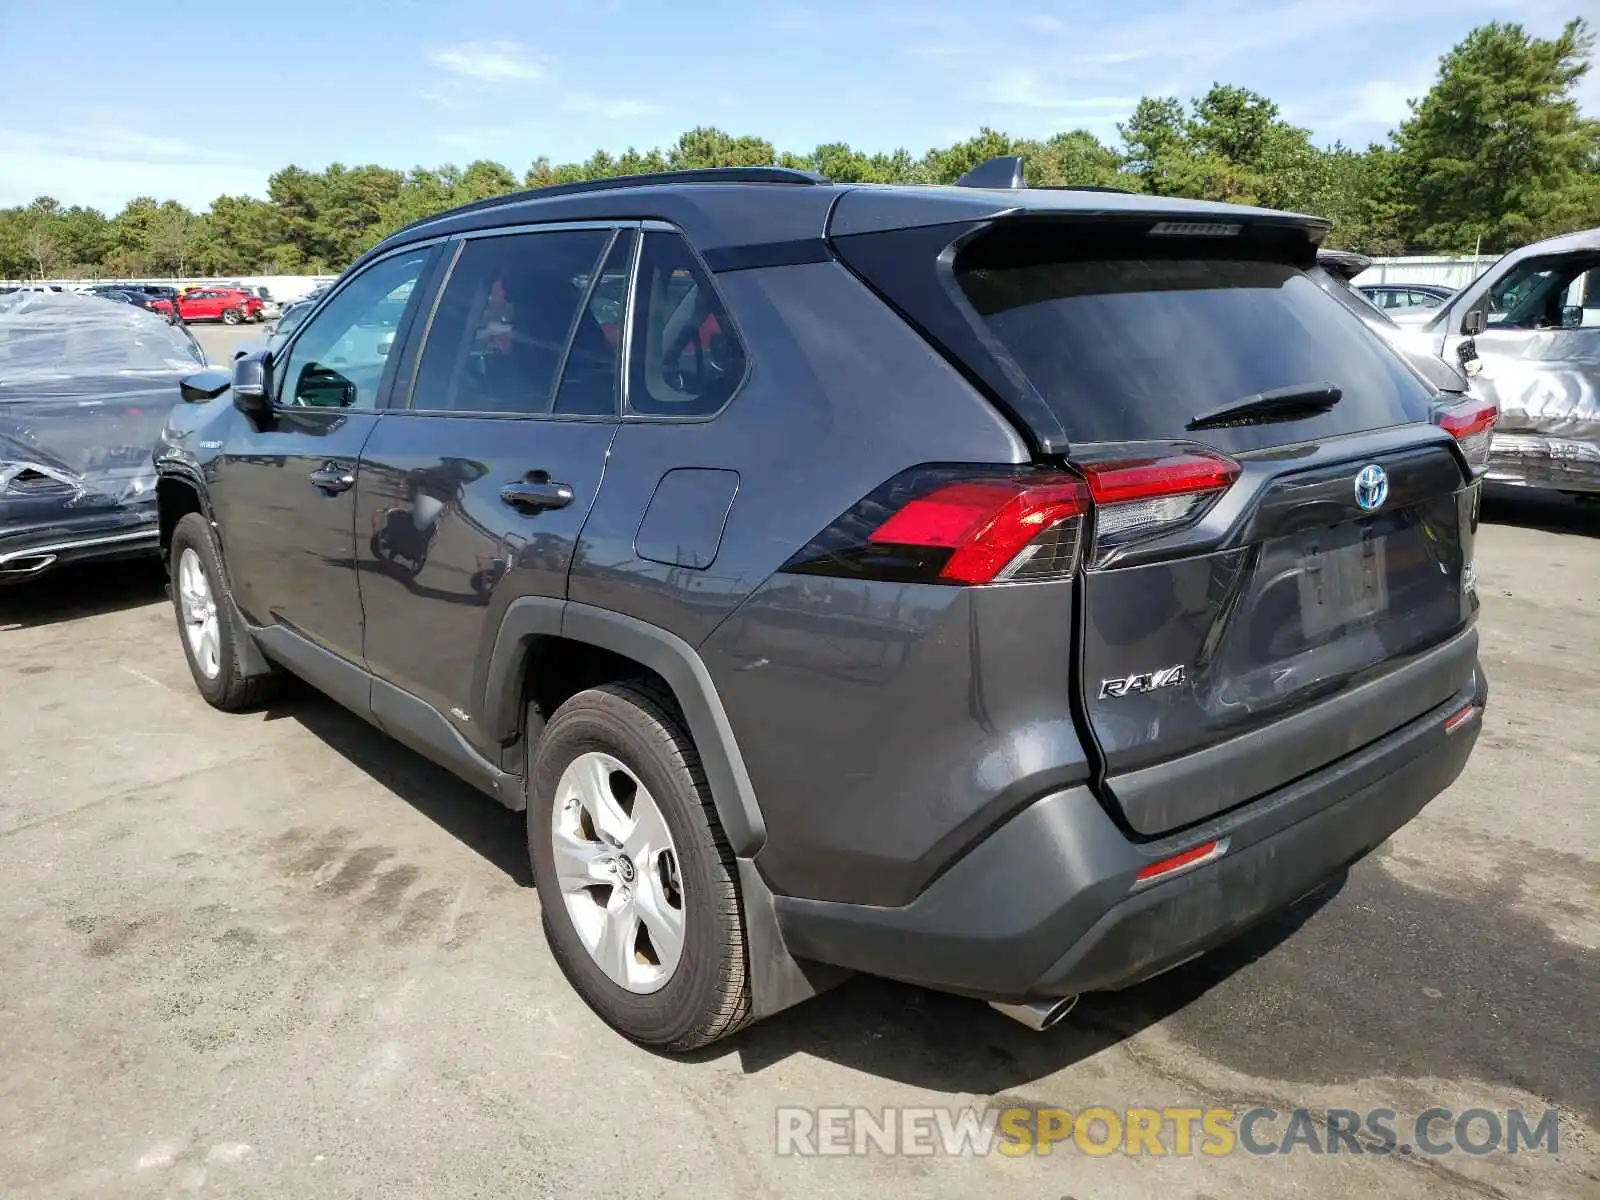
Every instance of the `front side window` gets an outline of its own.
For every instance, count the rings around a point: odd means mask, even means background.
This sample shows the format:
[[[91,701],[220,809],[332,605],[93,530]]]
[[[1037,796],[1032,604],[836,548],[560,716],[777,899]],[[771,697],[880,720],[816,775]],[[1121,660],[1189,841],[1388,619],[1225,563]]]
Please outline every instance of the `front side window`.
[[[421,274],[432,248],[399,254],[375,263],[349,282],[327,305],[302,327],[279,371],[279,404],[288,407],[375,408],[387,359],[409,296]]]
[[[423,348],[410,406],[419,411],[543,415],[551,412],[555,383],[569,343],[576,335],[588,338],[577,318],[592,320],[590,312],[581,310],[602,253],[613,238],[609,230],[565,230],[478,238],[466,242],[446,284]]]
[[[1561,328],[1565,324],[1564,313],[1572,285],[1594,264],[1579,257],[1533,260],[1519,264],[1491,286],[1487,299],[1487,324],[1494,327],[1532,330]]]
[[[709,277],[680,235],[652,230],[645,234],[636,284],[634,326],[628,398],[629,410],[640,415],[694,417],[710,415],[724,406],[745,377],[746,353]]]

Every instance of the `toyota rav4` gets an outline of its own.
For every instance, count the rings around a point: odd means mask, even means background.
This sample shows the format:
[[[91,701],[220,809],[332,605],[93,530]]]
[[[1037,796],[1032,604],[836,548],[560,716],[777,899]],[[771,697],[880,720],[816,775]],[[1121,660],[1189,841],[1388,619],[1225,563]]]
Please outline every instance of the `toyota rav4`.
[[[1314,889],[1385,840],[1458,776],[1477,737],[1488,689],[1479,663],[1473,544],[1494,409],[1436,388],[1310,277],[1325,222],[1280,212],[1086,189],[1027,189],[1017,163],[996,159],[953,187],[849,186],[777,167],[689,172],[548,188],[471,204],[400,230],[354,263],[290,335],[220,371],[193,375],[158,448],[160,521],[180,642],[202,697],[226,711],[260,704],[288,672],[525,815],[546,939],[568,979],[608,1023],[640,1043],[684,1051],[794,1003],[856,970],[977,998],[1043,1029],[1083,991],[1122,988],[1183,962]]]

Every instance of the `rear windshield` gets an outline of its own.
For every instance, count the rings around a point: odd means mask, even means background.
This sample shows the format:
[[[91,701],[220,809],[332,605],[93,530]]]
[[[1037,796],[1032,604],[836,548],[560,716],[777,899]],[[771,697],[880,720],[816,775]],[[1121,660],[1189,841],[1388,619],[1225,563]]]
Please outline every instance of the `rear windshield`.
[[[982,240],[956,260],[957,278],[979,317],[1058,417],[1074,442],[1192,437],[1234,452],[1428,419],[1432,392],[1373,332],[1297,267],[1197,241],[1156,247],[1149,238],[1111,241],[1055,238],[1023,248],[1017,238],[986,246]],[[1192,418],[1260,392],[1332,382],[1342,390],[1342,400],[1326,412],[1287,421],[1187,432]]]

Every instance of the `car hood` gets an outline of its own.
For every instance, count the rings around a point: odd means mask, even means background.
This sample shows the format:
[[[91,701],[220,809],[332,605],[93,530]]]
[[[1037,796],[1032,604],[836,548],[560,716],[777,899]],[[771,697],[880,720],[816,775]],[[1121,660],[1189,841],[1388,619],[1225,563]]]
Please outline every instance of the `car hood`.
[[[37,515],[41,507],[96,508],[146,502],[154,495],[153,448],[178,395],[175,377],[134,381],[96,381],[84,379],[66,381],[47,391],[18,396],[9,389],[0,389],[0,524]]]

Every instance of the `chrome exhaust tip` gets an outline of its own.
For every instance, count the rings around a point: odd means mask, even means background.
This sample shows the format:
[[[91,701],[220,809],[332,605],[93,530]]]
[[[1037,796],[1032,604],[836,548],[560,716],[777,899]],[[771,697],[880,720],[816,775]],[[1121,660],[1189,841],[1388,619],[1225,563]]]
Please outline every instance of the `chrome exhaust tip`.
[[[23,555],[0,562],[0,575],[23,576],[32,575],[44,570],[56,561],[56,554],[41,554],[39,555]]]
[[[1043,1032],[1051,1028],[1072,1011],[1080,998],[1076,995],[1022,1004],[1010,1004],[991,1001],[990,1005],[994,1010],[1007,1016],[1036,1032]]]

